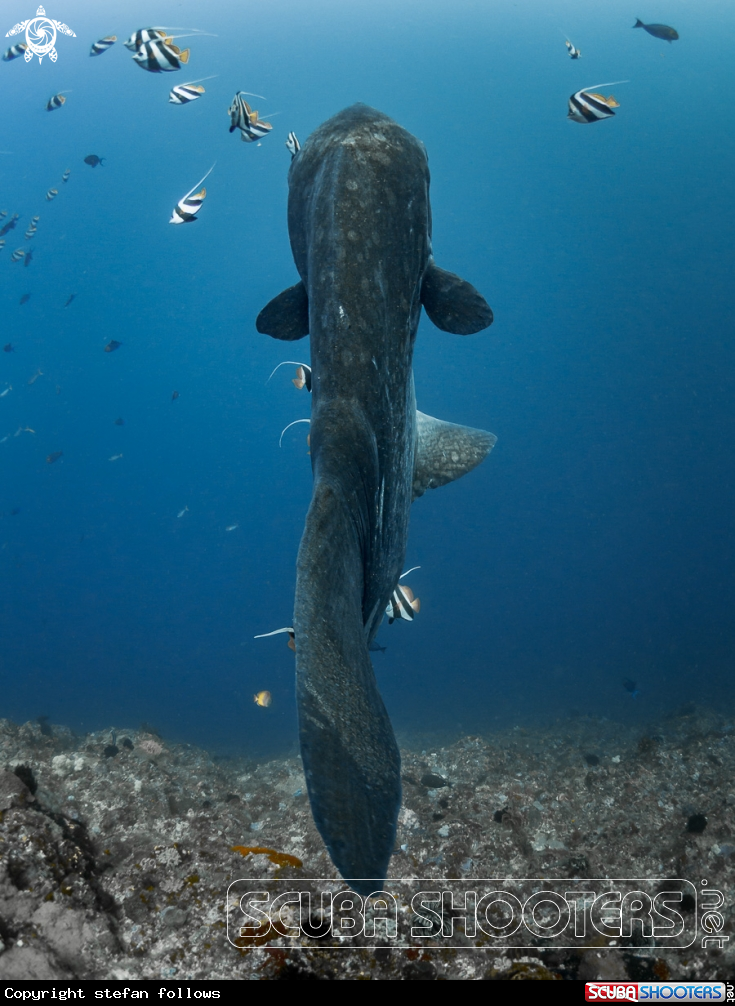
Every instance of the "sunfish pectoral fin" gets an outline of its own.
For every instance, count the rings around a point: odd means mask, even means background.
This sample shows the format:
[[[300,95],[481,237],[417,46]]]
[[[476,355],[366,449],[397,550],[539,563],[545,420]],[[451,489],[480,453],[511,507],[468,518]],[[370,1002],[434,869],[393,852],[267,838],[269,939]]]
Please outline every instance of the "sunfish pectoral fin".
[[[284,341],[295,341],[309,334],[309,313],[308,296],[303,281],[283,291],[269,302],[261,311],[256,320],[256,331]]]
[[[460,477],[473,469],[489,454],[497,439],[493,434],[485,431],[438,420],[417,410],[417,431],[413,483],[413,499],[419,498],[428,489],[442,486]]]
[[[421,290],[421,301],[431,321],[441,330],[462,335],[474,334],[488,327],[493,322],[493,311],[475,287],[455,274],[439,268],[432,259],[429,263],[424,274]]]

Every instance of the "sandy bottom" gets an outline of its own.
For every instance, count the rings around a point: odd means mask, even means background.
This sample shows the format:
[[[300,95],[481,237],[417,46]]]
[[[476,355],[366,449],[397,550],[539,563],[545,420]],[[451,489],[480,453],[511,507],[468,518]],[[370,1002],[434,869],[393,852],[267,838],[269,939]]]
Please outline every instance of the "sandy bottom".
[[[322,949],[313,938],[228,941],[227,888],[235,880],[338,878],[311,819],[300,762],[292,758],[259,763],[242,759],[213,759],[207,752],[139,730],[121,728],[79,737],[60,725],[0,721],[0,979],[213,980],[217,979],[430,980],[724,979],[735,974],[735,937],[702,947],[702,907],[685,898],[682,909],[698,927],[696,940],[688,949],[658,949],[637,929],[628,941],[597,936],[572,949],[549,946],[542,938],[525,949],[510,949],[489,938],[427,948],[354,939],[347,948]],[[688,706],[665,720],[635,729],[584,717],[562,721],[546,731],[518,729],[483,737],[463,737],[450,745],[403,750],[404,801],[390,876],[399,878],[565,878],[584,889],[585,878],[675,878],[722,892],[723,937],[731,933],[735,900],[735,723],[716,712]]]

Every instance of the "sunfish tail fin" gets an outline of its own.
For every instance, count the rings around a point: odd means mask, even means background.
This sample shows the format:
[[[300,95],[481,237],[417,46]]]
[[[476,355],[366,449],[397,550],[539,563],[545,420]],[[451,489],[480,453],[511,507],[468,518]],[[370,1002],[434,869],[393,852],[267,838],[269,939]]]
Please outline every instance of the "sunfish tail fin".
[[[644,23],[639,19],[636,19],[636,23],[631,27],[636,28],[641,27],[645,27]]]
[[[417,411],[417,430],[413,484],[413,500],[425,493],[427,489],[443,486],[467,473],[480,464],[493,448],[497,438],[489,432],[439,420]]]
[[[483,297],[472,285],[455,274],[439,268],[432,259],[427,266],[422,283],[421,292],[421,301],[431,321],[441,330],[462,335],[474,334],[488,327],[493,322],[493,312]]]
[[[368,652],[362,612],[363,561],[355,524],[340,490],[326,481],[316,483],[298,556],[294,624],[296,643],[297,697],[301,751],[313,817],[334,864],[353,889],[363,897],[382,888],[395,840],[397,817],[401,802],[400,755],[390,722],[377,687]]]

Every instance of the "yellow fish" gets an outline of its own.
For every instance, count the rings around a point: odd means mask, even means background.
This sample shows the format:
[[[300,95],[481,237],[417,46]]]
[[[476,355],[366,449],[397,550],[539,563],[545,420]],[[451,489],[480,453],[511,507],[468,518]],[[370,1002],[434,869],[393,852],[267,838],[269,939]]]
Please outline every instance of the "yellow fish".
[[[254,701],[257,706],[267,708],[271,705],[272,699],[271,693],[267,690],[263,690],[254,695]]]

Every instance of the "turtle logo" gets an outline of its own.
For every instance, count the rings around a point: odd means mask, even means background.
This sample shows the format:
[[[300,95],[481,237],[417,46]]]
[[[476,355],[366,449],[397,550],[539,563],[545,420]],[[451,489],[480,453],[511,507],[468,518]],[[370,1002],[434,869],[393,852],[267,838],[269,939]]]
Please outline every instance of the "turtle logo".
[[[25,31],[25,37],[27,46],[24,56],[26,62],[30,62],[34,54],[38,56],[40,64],[44,55],[48,55],[51,61],[55,63],[58,55],[55,48],[57,31],[75,37],[75,33],[65,24],[47,17],[43,6],[39,6],[35,18],[16,24],[11,30],[6,33],[6,37]]]

